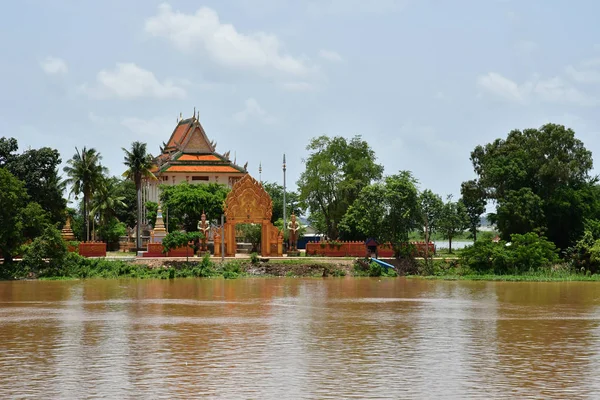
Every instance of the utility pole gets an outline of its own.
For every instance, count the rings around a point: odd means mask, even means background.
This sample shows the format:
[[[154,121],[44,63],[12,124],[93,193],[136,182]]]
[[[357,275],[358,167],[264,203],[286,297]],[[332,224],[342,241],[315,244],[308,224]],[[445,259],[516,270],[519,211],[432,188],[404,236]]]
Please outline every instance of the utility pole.
[[[286,204],[286,163],[285,152],[283,155],[283,233],[285,238],[285,233],[287,226]]]

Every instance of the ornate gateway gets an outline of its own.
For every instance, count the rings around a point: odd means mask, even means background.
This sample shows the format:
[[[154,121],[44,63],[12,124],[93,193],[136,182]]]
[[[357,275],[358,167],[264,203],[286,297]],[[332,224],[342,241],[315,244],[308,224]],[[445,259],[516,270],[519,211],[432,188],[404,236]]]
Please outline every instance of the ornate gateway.
[[[229,257],[235,256],[236,250],[235,225],[242,223],[250,223],[261,224],[261,254],[263,257],[272,256],[282,256],[282,251],[283,237],[282,232],[271,223],[272,211],[272,200],[260,183],[248,174],[246,174],[238,181],[234,185],[231,191],[227,196],[225,202],[225,215],[226,219],[225,228],[225,255]],[[215,242],[215,255],[220,255],[220,248]]]

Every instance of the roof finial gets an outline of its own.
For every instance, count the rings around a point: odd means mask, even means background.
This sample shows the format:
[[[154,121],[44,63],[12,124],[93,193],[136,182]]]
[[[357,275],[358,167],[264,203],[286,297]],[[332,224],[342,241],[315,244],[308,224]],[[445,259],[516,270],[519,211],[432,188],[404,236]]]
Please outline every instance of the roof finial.
[[[179,119],[180,122],[183,118],[182,117],[182,112],[180,112]]]
[[[196,119],[196,107],[194,107],[193,118],[194,119]]]

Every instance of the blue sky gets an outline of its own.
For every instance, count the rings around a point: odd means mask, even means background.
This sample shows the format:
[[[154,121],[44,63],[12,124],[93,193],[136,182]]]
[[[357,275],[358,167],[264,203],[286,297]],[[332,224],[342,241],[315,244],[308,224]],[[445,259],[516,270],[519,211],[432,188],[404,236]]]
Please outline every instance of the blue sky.
[[[597,22],[600,3],[593,1],[517,1],[321,0],[294,1],[280,0],[182,1],[30,1],[6,2],[0,15],[0,136],[16,136],[21,148],[47,146],[58,148],[65,162],[79,146],[96,147],[113,175],[122,174],[122,148],[137,140],[146,141],[150,152],[156,154],[161,143],[169,138],[180,112],[188,118],[196,107],[209,138],[216,140],[219,153],[229,151],[257,177],[259,161],[263,163],[263,180],[282,181],[281,158],[285,151],[288,162],[288,181],[293,187],[301,171],[309,138],[324,134],[350,137],[358,133],[370,143],[388,175],[404,169],[412,170],[423,188],[429,188],[442,195],[459,194],[460,182],[475,177],[468,157],[475,146],[506,135],[511,129],[537,127],[549,121],[570,126],[593,154],[600,152],[600,34]]]

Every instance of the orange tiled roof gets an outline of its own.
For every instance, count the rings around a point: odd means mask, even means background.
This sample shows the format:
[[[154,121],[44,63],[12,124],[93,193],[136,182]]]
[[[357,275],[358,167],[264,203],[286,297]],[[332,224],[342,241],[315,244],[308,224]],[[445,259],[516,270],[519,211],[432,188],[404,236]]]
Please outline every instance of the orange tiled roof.
[[[171,166],[162,172],[213,172],[226,173],[230,172],[235,173],[240,173],[240,171],[230,166],[224,165],[219,166],[209,165],[202,165],[198,166],[192,165],[185,166],[181,165],[174,165],[176,166]]]
[[[220,161],[222,160],[218,157],[212,154],[202,155],[184,154],[178,158],[177,161]]]
[[[189,128],[189,124],[179,124],[176,128],[172,135],[171,139],[167,145],[169,147],[174,147],[176,143],[176,142],[181,143],[183,142],[184,136],[186,132],[187,132]]]

